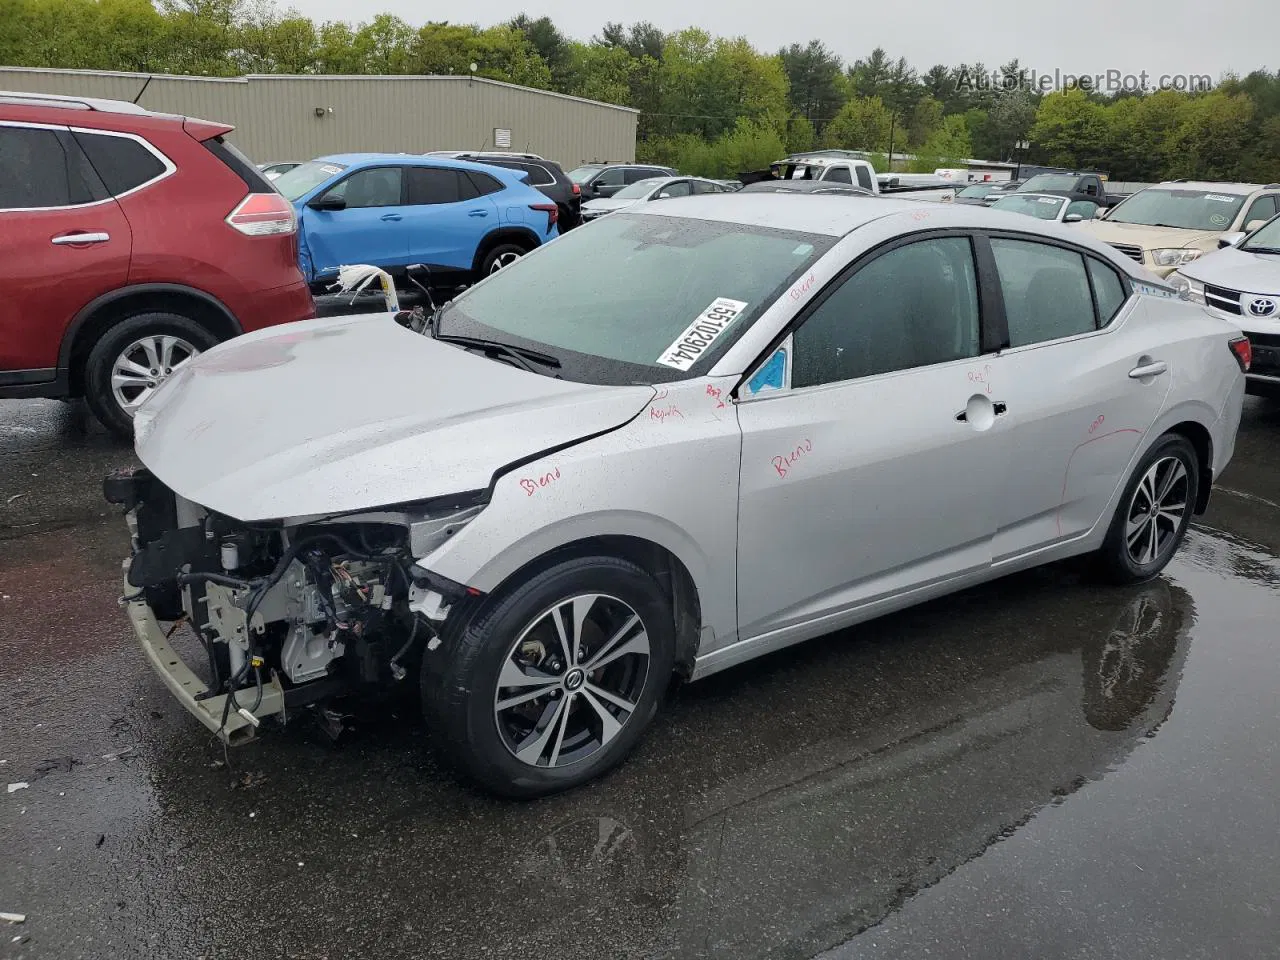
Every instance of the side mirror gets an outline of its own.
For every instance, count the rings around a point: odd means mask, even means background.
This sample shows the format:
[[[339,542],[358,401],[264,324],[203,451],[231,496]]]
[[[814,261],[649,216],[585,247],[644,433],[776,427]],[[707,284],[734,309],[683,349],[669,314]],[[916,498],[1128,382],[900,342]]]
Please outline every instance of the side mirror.
[[[1084,217],[1079,214],[1068,214],[1063,219],[1063,223],[1077,223],[1083,221]]]
[[[1254,219],[1245,224],[1244,229],[1245,232],[1253,232],[1266,224],[1267,220],[1265,219]]]
[[[319,211],[326,211],[333,212],[345,210],[347,205],[345,199],[339,196],[327,195],[320,198],[315,199],[306,204],[310,208]]]
[[[1235,246],[1246,236],[1245,232],[1229,232],[1220,236],[1218,240],[1218,248],[1221,249]]]

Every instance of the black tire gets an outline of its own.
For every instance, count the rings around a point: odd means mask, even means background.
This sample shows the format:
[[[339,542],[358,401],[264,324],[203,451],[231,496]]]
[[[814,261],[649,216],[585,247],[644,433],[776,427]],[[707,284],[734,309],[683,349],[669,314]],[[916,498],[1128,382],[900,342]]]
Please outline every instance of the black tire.
[[[163,312],[149,312],[132,316],[112,325],[95,344],[88,357],[84,373],[85,400],[92,412],[107,429],[123,439],[132,439],[132,415],[120,405],[113,392],[111,381],[114,365],[121,354],[130,344],[149,336],[172,336],[184,341],[198,351],[204,351],[217,344],[218,338],[206,328],[190,318],[178,314]]]
[[[1186,438],[1178,434],[1164,434],[1142,457],[1125,487],[1103,545],[1097,555],[1097,569],[1104,579],[1115,584],[1128,584],[1144,582],[1157,576],[1173,557],[1181,543],[1191,520],[1197,500],[1200,475],[1199,459],[1194,447]],[[1135,501],[1135,492],[1155,463],[1171,458],[1179,462],[1186,475],[1184,484],[1185,504],[1179,523],[1166,533],[1167,539],[1158,539],[1154,560],[1141,561],[1132,555],[1126,537],[1126,528],[1132,516],[1142,517],[1132,512],[1142,505]]]
[[[487,253],[482,263],[480,276],[476,279],[482,279],[488,276],[497,269],[496,265],[513,256],[517,258],[522,256],[529,251],[525,246],[512,242],[506,242],[499,244]]]
[[[675,642],[671,604],[656,581],[640,567],[615,557],[597,556],[568,559],[535,573],[521,583],[493,597],[445,635],[443,644],[424,655],[422,678],[423,708],[434,742],[454,768],[492,792],[513,798],[532,798],[556,793],[585,783],[617,765],[627,756],[656,714],[673,674]],[[634,706],[615,735],[581,759],[557,766],[533,765],[517,758],[500,729],[496,709],[499,677],[522,633],[547,611],[574,596],[599,592],[624,603],[638,616],[649,643],[647,666]],[[566,698],[587,722],[593,718],[583,697],[574,698],[568,685],[555,696]],[[567,679],[570,672],[567,665],[560,673]],[[570,713],[564,729],[576,714]],[[599,680],[600,672],[587,676]]]

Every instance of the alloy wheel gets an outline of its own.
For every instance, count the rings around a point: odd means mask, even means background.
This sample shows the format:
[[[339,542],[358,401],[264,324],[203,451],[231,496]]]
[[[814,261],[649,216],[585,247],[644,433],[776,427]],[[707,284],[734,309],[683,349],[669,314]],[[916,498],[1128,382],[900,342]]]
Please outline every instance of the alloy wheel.
[[[1189,476],[1183,461],[1176,457],[1165,457],[1157,460],[1149,467],[1134,491],[1126,518],[1125,537],[1130,559],[1137,565],[1146,566],[1156,562],[1174,544],[1188,507]]]
[[[515,252],[508,252],[499,255],[493,262],[490,268],[490,273],[496,273],[501,269],[514,263],[519,259],[521,255]]]
[[[137,409],[169,375],[199,353],[198,349],[184,339],[168,335],[153,335],[136,340],[121,351],[112,367],[111,387],[116,403],[131,417]]]
[[[608,746],[632,718],[645,688],[650,659],[650,643],[644,623],[630,604],[608,594],[584,594],[566,598],[533,619],[521,632],[503,660],[494,699],[494,715],[500,737],[513,756],[532,767],[557,768],[580,762]]]

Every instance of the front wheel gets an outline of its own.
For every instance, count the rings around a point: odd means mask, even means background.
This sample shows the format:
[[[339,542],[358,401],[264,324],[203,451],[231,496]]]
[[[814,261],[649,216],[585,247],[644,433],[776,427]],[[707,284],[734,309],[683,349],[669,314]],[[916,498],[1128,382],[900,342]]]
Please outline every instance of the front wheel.
[[[1122,584],[1142,582],[1158,575],[1170,561],[1183,540],[1197,501],[1199,478],[1198,456],[1190,441],[1178,434],[1163,435],[1140,461],[1123,493],[1105,541],[1098,555],[1101,571],[1108,580]]]
[[[630,752],[655,714],[673,672],[674,632],[671,605],[655,580],[640,567],[618,558],[598,556],[566,560],[542,571],[494,599],[423,660],[423,707],[443,750],[457,768],[497,794],[525,798],[542,796],[578,786],[614,767]]]

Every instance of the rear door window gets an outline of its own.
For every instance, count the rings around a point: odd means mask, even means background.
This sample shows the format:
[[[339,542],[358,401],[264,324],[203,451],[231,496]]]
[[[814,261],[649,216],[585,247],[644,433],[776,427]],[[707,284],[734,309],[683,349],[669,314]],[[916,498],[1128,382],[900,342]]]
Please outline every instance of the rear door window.
[[[1039,242],[992,237],[991,243],[1004,301],[1011,348],[1069,337],[1094,330],[1096,326],[1093,299],[1083,256],[1075,251]]]
[[[865,189],[874,191],[873,181],[868,168],[861,165],[857,165],[856,170],[858,185]]]
[[[119,196],[136,189],[162,176],[168,167],[153,152],[131,137],[77,131],[73,135],[112,196]]]
[[[470,197],[475,195],[471,181],[459,171],[452,169],[412,167],[407,169],[408,185],[408,204],[413,205],[433,205],[455,203],[463,199],[463,188]]]
[[[1128,288],[1115,269],[1092,258],[1088,258],[1088,268],[1092,282],[1095,303],[1100,327],[1108,326],[1128,297]]]

